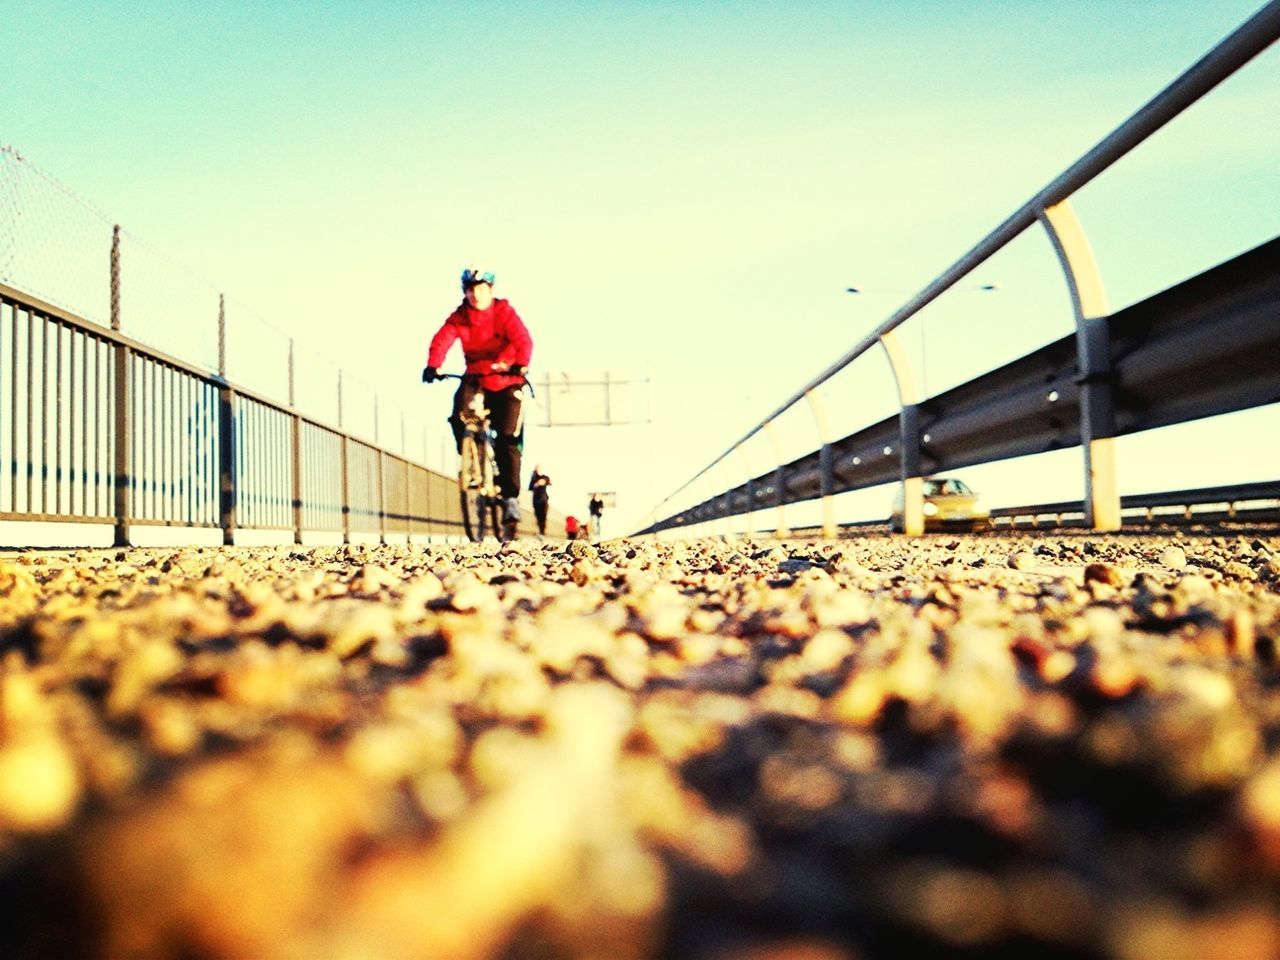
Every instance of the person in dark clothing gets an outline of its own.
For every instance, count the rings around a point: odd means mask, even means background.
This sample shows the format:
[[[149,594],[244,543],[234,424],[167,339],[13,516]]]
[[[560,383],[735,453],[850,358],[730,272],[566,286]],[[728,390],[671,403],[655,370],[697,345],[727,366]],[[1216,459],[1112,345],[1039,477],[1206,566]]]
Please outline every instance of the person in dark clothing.
[[[589,505],[589,514],[591,518],[590,522],[593,534],[598,541],[601,531],[601,520],[604,506],[603,502],[598,493],[593,493]]]
[[[539,534],[545,537],[549,502],[549,494],[548,487],[552,484],[549,476],[542,472],[540,465],[535,464],[529,483]]]

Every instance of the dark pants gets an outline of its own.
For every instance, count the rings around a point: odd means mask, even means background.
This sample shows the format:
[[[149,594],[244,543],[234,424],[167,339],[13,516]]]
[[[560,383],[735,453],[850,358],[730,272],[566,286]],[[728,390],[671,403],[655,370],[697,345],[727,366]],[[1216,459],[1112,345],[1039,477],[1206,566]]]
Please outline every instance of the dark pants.
[[[539,493],[535,492],[533,500],[533,505],[538,528],[540,534],[545,536],[547,519],[548,513],[549,499],[544,492],[540,497]]]
[[[497,435],[493,445],[500,489],[504,498],[513,498],[519,495],[523,431],[522,404],[519,385],[496,391],[481,390],[474,377],[464,377],[454,397],[453,412],[449,419],[459,453],[465,429],[464,417],[470,417],[469,404],[477,392],[483,393],[485,405],[489,412],[490,425]]]

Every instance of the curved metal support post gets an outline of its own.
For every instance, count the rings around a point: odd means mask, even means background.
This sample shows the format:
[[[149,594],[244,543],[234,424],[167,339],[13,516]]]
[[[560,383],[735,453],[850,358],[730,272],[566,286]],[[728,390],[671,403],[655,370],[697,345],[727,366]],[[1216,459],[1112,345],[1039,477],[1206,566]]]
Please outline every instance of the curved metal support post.
[[[734,533],[732,494],[733,486],[733,479],[726,460],[721,460],[721,473],[724,490],[719,499],[721,503],[721,518],[723,522],[720,533],[722,539],[731,539]]]
[[[720,502],[715,492],[715,486],[713,473],[709,472],[703,475],[697,488],[698,494],[695,498],[694,503],[698,513],[697,524],[700,528],[697,536],[701,537],[713,536],[718,532],[719,524]]]
[[[773,420],[769,420],[764,425],[764,430],[772,448],[774,459],[776,465],[774,475],[775,497],[777,516],[775,528],[775,538],[786,538],[791,534],[785,518],[785,474],[781,444],[777,434],[777,429]]]
[[[908,356],[894,330],[889,330],[879,338],[894,376],[900,403],[900,478],[902,485],[903,515],[903,534],[919,537],[924,531],[922,466],[920,452],[919,407],[920,397]]]
[[[816,390],[810,390],[804,394],[815,420],[821,446],[819,460],[821,474],[820,479],[820,489],[822,508],[822,537],[827,538],[834,538],[838,533],[835,521],[833,500],[835,483],[831,423],[826,403]]]
[[[1082,226],[1067,199],[1041,210],[1039,218],[1059,259],[1071,298],[1076,321],[1081,444],[1085,454],[1085,487],[1084,508],[1086,525],[1100,531],[1118,530],[1121,526],[1120,501],[1116,476],[1113,383],[1110,350],[1109,312],[1100,271]]]
[[[754,516],[755,502],[753,480],[754,472],[751,467],[751,463],[744,446],[738,446],[737,451],[742,464],[743,473],[746,478],[747,509],[744,514],[744,536],[751,537],[754,532]]]

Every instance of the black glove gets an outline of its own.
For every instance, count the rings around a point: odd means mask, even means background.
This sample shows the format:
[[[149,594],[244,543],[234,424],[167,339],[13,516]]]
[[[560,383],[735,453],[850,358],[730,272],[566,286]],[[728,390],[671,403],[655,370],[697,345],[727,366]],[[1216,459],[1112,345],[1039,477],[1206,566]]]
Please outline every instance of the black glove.
[[[527,372],[527,366],[520,364],[512,364],[509,369],[509,373],[514,376],[524,376]]]
[[[422,382],[427,383],[431,383],[436,381],[442,379],[437,368],[429,366],[423,369],[422,376]]]

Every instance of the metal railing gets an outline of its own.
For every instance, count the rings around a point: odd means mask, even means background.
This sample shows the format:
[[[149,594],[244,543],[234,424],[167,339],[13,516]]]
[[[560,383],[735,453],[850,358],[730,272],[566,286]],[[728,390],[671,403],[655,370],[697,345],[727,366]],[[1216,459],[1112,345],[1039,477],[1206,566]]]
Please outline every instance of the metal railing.
[[[119,328],[120,249],[114,244],[111,259],[111,329],[0,283],[0,396],[9,409],[0,418],[0,462],[8,465],[8,478],[0,478],[0,520],[112,524],[116,545],[130,544],[133,527],[154,526],[221,529],[224,544],[234,543],[236,529],[292,531],[294,542],[302,543],[304,532],[341,532],[345,543],[355,534],[415,537],[463,536],[457,481],[283,403],[228,381],[223,371],[209,372],[123,334]],[[220,357],[225,363],[225,324],[220,324]],[[536,531],[528,517],[519,528],[526,535]],[[550,530],[558,530],[563,518],[555,516]]]
[[[905,533],[923,532],[923,478],[928,469],[981,463],[1068,446],[1085,448],[1083,512],[1087,526],[1103,531],[1120,527],[1121,503],[1116,480],[1114,437],[1280,400],[1280,248],[1275,241],[1116,315],[1108,312],[1101,274],[1069,198],[1280,37],[1280,0],[1271,1],[1038,193],[847,352],[654,508],[653,522],[637,533],[652,534],[769,508],[777,509],[776,531],[786,534],[785,505],[821,498],[824,532],[835,533],[833,495],[898,479],[903,487]],[[1037,223],[1046,231],[1060,263],[1075,314],[1075,334],[938,397],[920,399],[911,367],[894,331]],[[818,450],[690,507],[659,518],[670,503],[763,430],[780,450],[773,433],[776,420],[803,399],[809,402],[822,444]],[[897,386],[900,411],[896,417],[837,440],[816,389],[878,343],[884,349]]]
[[[1280,481],[1219,486],[1121,496],[1122,519],[1126,525],[1170,524],[1175,525],[1243,522],[1256,523],[1280,523]],[[1084,525],[1085,519],[1080,502],[1058,502],[990,510],[993,526],[998,529],[1031,526],[1071,527]]]
[[[1251,527],[1280,525],[1280,480],[1121,496],[1122,528],[1140,531],[1167,526],[1182,528],[1207,527],[1217,534],[1235,524],[1246,524]],[[1002,535],[1022,529],[1060,529],[1087,528],[1081,501],[1056,502],[996,508],[989,511],[990,525],[984,528],[973,527],[973,532],[994,532]],[[841,522],[837,526],[837,535],[846,532],[891,532],[891,521],[885,518]],[[788,536],[801,539],[824,536],[822,527],[814,525],[788,529]],[[952,535],[965,527],[955,523],[938,532]],[[756,532],[762,536],[777,535],[777,530],[767,528]]]

